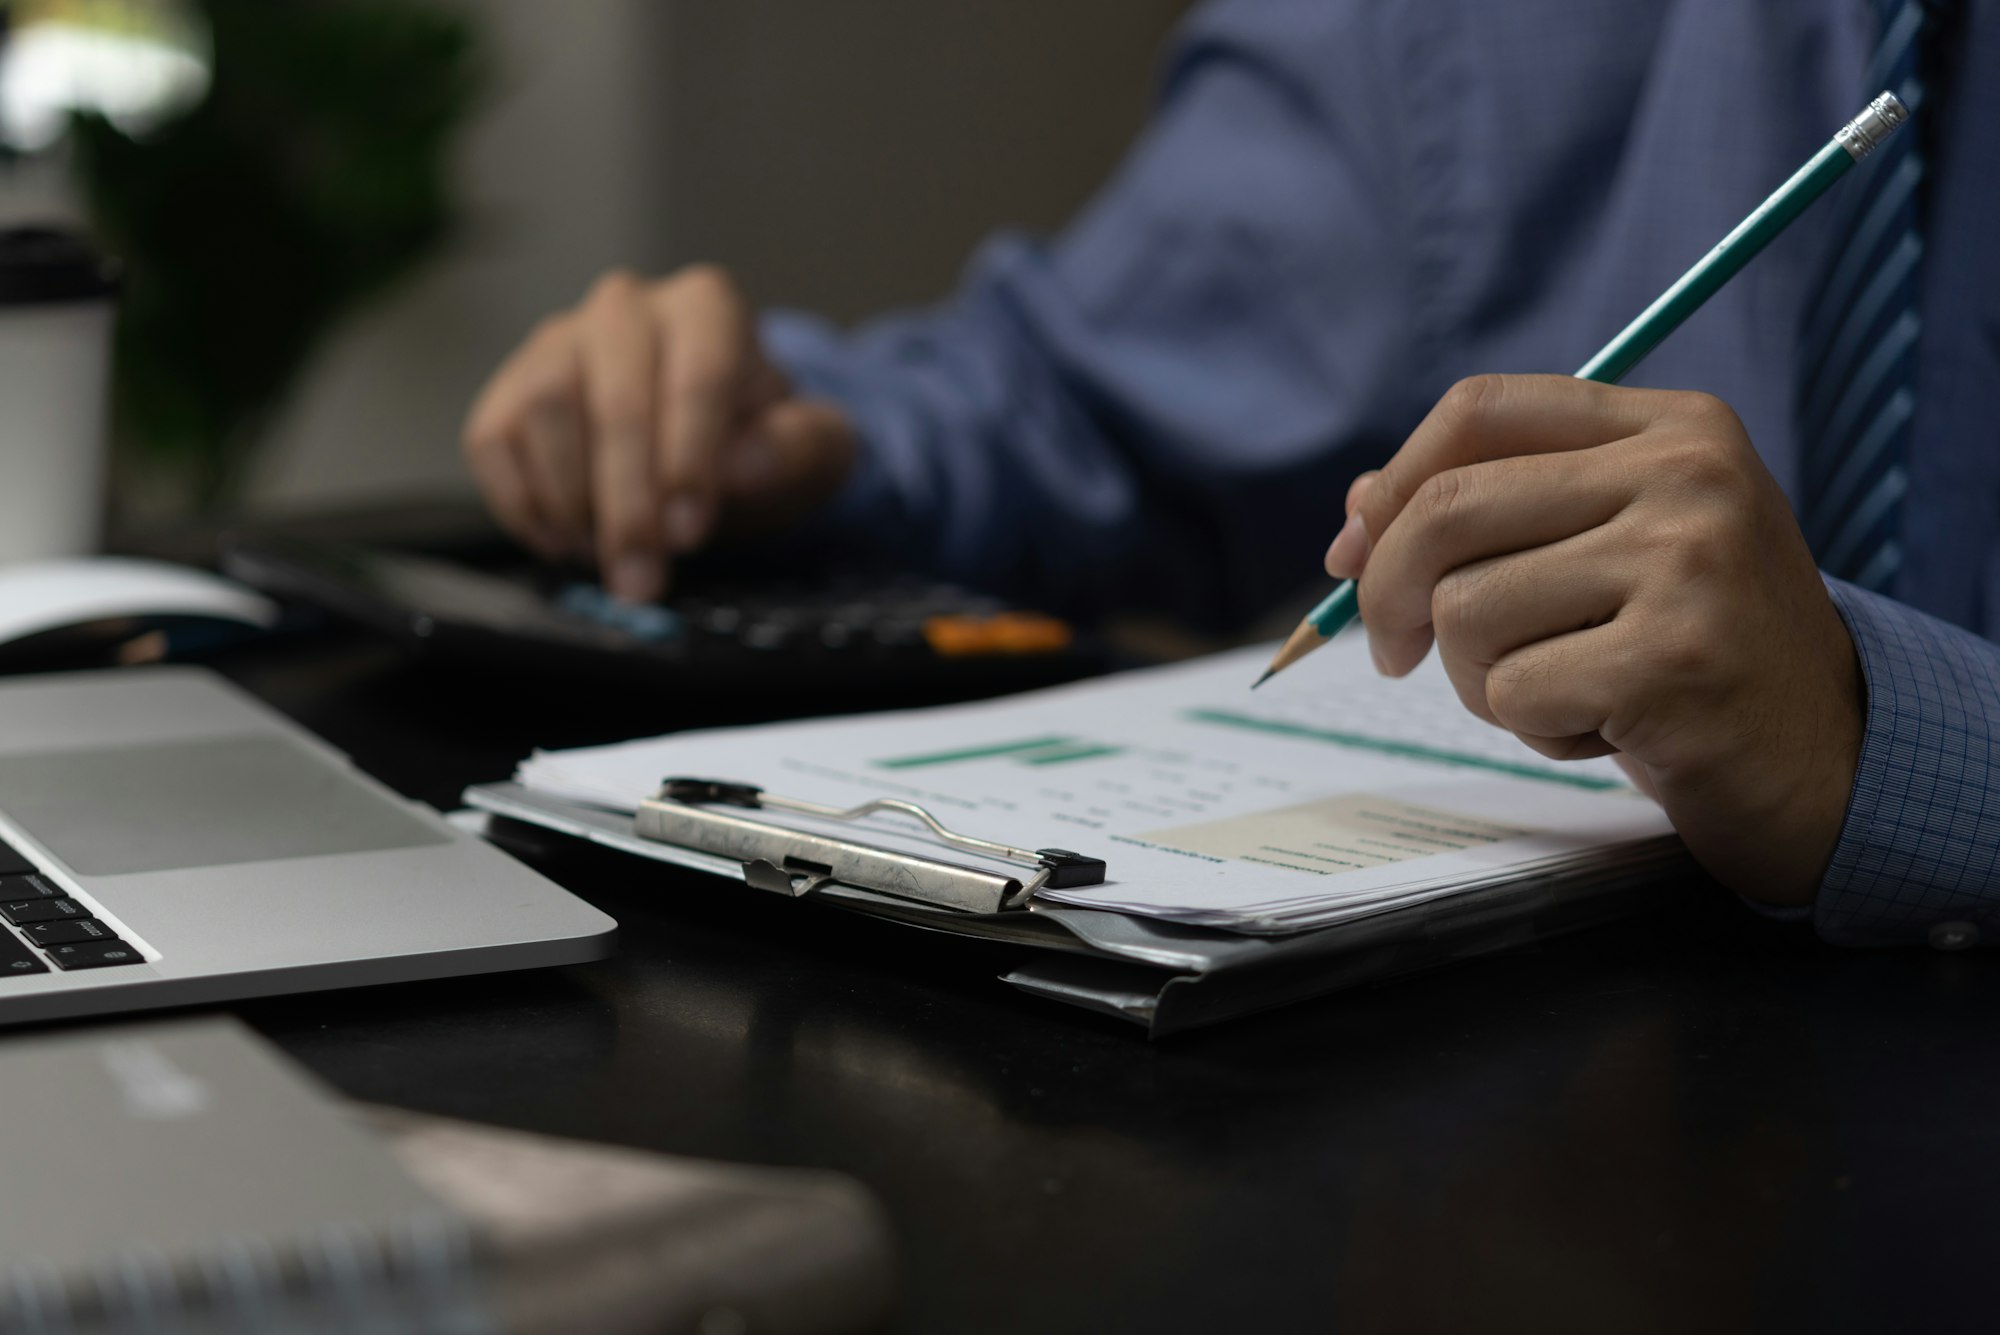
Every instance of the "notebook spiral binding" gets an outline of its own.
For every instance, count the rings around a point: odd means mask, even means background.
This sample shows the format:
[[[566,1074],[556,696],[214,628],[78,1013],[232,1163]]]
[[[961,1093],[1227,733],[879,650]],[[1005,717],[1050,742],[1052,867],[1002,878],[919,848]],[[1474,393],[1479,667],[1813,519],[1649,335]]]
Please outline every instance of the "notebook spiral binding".
[[[131,1253],[85,1275],[65,1275],[46,1265],[18,1265],[0,1272],[0,1333],[10,1335],[269,1335],[498,1335],[499,1329],[483,1303],[479,1251],[462,1222],[441,1212],[387,1232],[337,1225],[295,1242],[242,1241],[224,1246],[192,1262],[172,1258],[159,1249]]]

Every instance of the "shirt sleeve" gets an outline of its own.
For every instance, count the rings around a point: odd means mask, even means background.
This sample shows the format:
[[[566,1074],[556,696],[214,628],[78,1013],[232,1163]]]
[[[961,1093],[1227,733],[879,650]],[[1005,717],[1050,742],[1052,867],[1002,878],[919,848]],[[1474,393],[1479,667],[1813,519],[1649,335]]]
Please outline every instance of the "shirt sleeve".
[[[803,390],[846,407],[864,446],[857,475],[815,534],[828,545],[881,548],[902,563],[1069,612],[1160,610],[1212,626],[1247,621],[1313,582],[1352,477],[1386,458],[1455,378],[1474,372],[1573,368],[1768,190],[1768,170],[1825,139],[1815,97],[1778,115],[1739,94],[1773,84],[1755,71],[1775,61],[1787,89],[1817,85],[1793,69],[1819,39],[1804,20],[1773,24],[1726,0],[1609,6],[1600,1],[1211,0],[1193,10],[1170,56],[1155,117],[1101,194],[1049,243],[1007,235],[986,246],[949,302],[843,333],[800,314],[774,313],[763,326],[768,347]],[[1652,361],[1662,384],[1701,384],[1725,395],[1753,423],[1769,419],[1758,320],[1786,303],[1741,284],[1695,317],[1705,323]]]
[[[1822,938],[1841,945],[1882,945],[1921,942],[1955,945],[2000,940],[2000,646],[1883,597],[1829,579],[1828,585],[1856,644],[1866,681],[1867,721],[1859,765],[1842,832],[1813,908],[1814,923]]]
[[[986,245],[947,304],[842,332],[801,313],[772,312],[762,326],[768,348],[803,392],[839,401],[864,442],[859,469],[817,530],[846,546],[874,547],[912,566],[1075,613],[1156,609],[1211,624],[1252,616],[1311,578],[1338,523],[1347,482],[1384,458],[1425,405],[1412,381],[1403,176],[1390,158],[1393,123],[1374,6],[1313,0],[1261,0],[1203,7],[1181,34],[1154,121],[1104,191],[1052,242],[1006,235]]]

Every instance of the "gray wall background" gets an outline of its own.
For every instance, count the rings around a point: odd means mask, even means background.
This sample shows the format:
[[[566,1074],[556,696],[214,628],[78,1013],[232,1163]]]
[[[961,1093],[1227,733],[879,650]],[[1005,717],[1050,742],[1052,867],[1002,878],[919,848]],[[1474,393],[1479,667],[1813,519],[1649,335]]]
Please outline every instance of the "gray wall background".
[[[1000,225],[1052,230],[1104,179],[1146,117],[1163,42],[1187,0],[461,0],[487,27],[497,74],[490,102],[467,136],[459,168],[468,229],[419,279],[341,328],[309,371],[275,428],[251,494],[254,508],[275,511],[467,492],[455,441],[465,406],[489,372],[540,316],[577,300],[596,273],[616,264],[656,273],[699,259],[731,266],[760,302],[811,307],[842,320],[943,295],[979,238]]]

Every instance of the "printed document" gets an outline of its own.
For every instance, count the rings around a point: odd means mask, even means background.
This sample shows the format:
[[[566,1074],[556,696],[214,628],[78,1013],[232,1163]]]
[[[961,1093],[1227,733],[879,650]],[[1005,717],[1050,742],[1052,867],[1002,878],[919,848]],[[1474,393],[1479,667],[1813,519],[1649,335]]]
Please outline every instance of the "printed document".
[[[1109,877],[1099,886],[1041,893],[1049,900],[1247,932],[1301,931],[1524,876],[1632,866],[1671,855],[1675,845],[1666,817],[1607,759],[1567,763],[1549,760],[1463,709],[1434,655],[1408,679],[1381,679],[1367,660],[1365,636],[1349,634],[1254,692],[1249,689],[1273,651],[1268,645],[976,704],[695,732],[595,748],[536,754],[516,774],[530,789],[628,811],[672,775],[747,782],[781,795],[846,808],[886,795],[918,803],[958,832],[1029,848],[1062,847],[1106,860]],[[910,819],[889,813],[835,828],[849,837],[977,866],[979,858],[942,848]],[[772,821],[825,830],[804,817]]]

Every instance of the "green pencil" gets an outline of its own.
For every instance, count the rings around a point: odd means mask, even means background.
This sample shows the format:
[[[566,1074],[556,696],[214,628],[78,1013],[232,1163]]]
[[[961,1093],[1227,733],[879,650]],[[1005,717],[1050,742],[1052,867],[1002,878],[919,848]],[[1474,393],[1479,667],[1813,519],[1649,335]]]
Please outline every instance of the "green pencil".
[[[1883,92],[1653,303],[1575,373],[1577,378],[1615,384],[1841,177],[1906,121],[1909,112],[1892,93]],[[1324,644],[1355,618],[1359,607],[1356,582],[1345,579],[1300,623],[1252,689]]]

